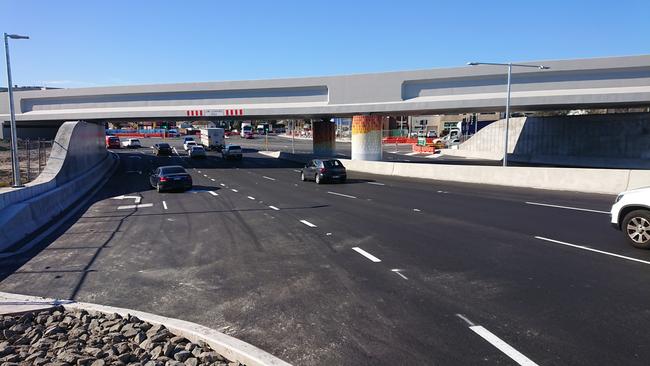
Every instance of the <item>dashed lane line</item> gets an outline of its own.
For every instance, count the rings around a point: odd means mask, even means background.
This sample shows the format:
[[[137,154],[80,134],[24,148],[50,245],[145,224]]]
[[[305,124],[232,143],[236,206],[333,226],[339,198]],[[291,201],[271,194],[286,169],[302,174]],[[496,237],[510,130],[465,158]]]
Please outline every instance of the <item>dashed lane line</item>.
[[[573,244],[561,241],[543,237],[539,236],[535,236],[536,239],[554,243],[571,247],[584,250],[606,255],[619,258],[630,261],[646,264],[650,264],[650,261],[641,260],[636,258],[625,256],[618,254],[613,253],[595,249],[580,245]]]
[[[251,200],[255,200],[255,197],[249,196],[246,197]]]
[[[368,184],[381,186],[385,186],[385,184],[384,183],[376,182],[367,182]]]
[[[301,223],[310,227],[317,227],[317,226],[306,220],[300,220]]]
[[[219,196],[217,195],[219,194],[214,191],[209,191],[210,194],[214,196]]]
[[[597,210],[582,208],[566,206],[564,206],[549,204],[533,202],[524,202],[529,205],[534,205],[547,207],[564,209],[580,211],[581,211],[604,214],[610,214],[610,212]]]
[[[421,212],[421,210],[416,208],[414,208],[413,211],[416,212]]]
[[[168,208],[166,202],[163,200],[162,202],[164,210],[167,210]]]
[[[236,189],[231,189],[231,191],[236,193],[239,191]]]
[[[381,260],[368,252],[358,247],[353,247],[352,249],[358,253],[365,257],[371,261],[376,263],[381,262]]]
[[[215,181],[217,180],[213,178],[209,178],[212,180],[210,181]]]
[[[270,205],[268,207],[274,210],[279,211],[280,209],[274,206]]]
[[[220,186],[225,187],[227,186],[223,183],[220,183]]]
[[[140,204],[130,205],[118,206],[117,209],[120,210],[129,209],[142,208],[151,207],[154,205],[151,203],[147,203],[145,204]]]
[[[401,277],[406,280],[408,280],[408,278],[400,272],[403,270],[399,269],[391,269],[391,271],[395,273]]]
[[[354,196],[345,194],[334,192],[329,191],[326,193],[330,194],[344,197],[349,198],[355,199],[358,197]]]
[[[276,179],[271,177],[265,176],[263,176],[263,178],[268,180],[275,181]]]
[[[524,366],[537,366],[537,364],[521,353],[484,327],[478,325],[476,326],[471,326],[470,329],[509,357],[513,360],[518,364]]]

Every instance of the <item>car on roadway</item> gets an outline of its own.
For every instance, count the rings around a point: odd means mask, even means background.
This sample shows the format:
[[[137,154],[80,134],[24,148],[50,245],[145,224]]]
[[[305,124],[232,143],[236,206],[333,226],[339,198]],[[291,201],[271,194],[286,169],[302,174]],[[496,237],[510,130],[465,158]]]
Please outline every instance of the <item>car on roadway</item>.
[[[226,145],[222,150],[222,158],[225,160],[234,159],[238,160],[242,160],[242,148],[238,145]]]
[[[183,144],[187,143],[189,141],[195,141],[194,138],[195,137],[190,136],[186,136],[184,137],[183,138]]]
[[[111,148],[115,148],[119,149],[121,147],[120,140],[118,137],[114,136],[106,136],[105,139],[106,148],[113,149]]]
[[[188,152],[189,157],[192,158],[205,158],[207,157],[206,152],[203,146],[192,146]]]
[[[184,191],[192,188],[192,179],[190,174],[181,166],[174,165],[176,166],[163,166],[159,167],[152,172],[149,178],[151,186],[159,192],[171,190],[180,190]]]
[[[253,132],[247,132],[249,131],[245,132],[244,133],[243,138],[246,139],[253,139],[254,137],[254,136]]]
[[[623,232],[625,238],[629,243],[635,247],[645,249],[650,249],[650,187],[644,187],[623,192],[618,195],[611,209],[611,223],[614,228]]]
[[[122,147],[127,148],[139,148],[141,147],[141,143],[139,139],[135,138],[129,138],[121,142]]]
[[[186,141],[183,146],[185,151],[189,151],[190,150],[192,146],[198,146],[198,144],[194,141]]]
[[[318,184],[329,181],[338,181],[342,183],[346,182],[347,176],[346,169],[340,161],[336,159],[314,159],[307,163],[301,171],[301,181],[313,180]]]
[[[162,155],[171,156],[172,154],[172,150],[171,146],[167,143],[157,143],[152,146],[153,151],[156,156],[164,156]]]

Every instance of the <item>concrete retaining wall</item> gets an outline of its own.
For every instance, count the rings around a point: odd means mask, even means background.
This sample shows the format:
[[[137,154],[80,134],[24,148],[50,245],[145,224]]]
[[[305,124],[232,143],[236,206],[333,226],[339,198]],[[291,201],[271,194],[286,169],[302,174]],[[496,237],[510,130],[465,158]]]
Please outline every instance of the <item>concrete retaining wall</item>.
[[[509,132],[509,161],[543,164],[606,168],[645,169],[650,168],[650,113],[622,113],[621,114],[587,115],[546,117],[511,118]],[[496,159],[503,159],[505,120],[500,120],[484,128],[460,146],[457,153],[449,152],[450,155],[458,155]]]
[[[0,189],[0,227],[7,228],[0,231],[0,252],[18,243],[41,228],[73,205],[97,184],[101,184],[105,176],[116,163],[116,159],[105,150],[103,126],[84,122],[65,122],[58,132],[47,165],[37,179],[21,188],[10,188]]]
[[[650,171],[646,170],[558,168],[526,167],[505,167],[434,164],[402,163],[363,161],[340,159],[348,170],[374,174],[436,180],[530,188],[608,194],[617,194],[623,191],[646,186],[650,186]],[[302,163],[310,158],[296,154],[274,152],[266,155]]]

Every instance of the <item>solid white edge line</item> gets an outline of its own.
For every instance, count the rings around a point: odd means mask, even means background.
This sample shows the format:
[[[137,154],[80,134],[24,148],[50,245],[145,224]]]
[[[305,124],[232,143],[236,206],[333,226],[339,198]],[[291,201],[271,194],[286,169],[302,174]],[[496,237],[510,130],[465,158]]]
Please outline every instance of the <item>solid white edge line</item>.
[[[280,209],[274,206],[271,205],[269,206],[268,207],[274,210],[280,210]]]
[[[373,262],[377,263],[382,261],[380,259],[362,249],[358,247],[353,247],[352,249],[358,253],[362,255]]]
[[[145,204],[130,205],[118,206],[117,208],[118,210],[127,209],[143,208],[148,207],[152,207],[153,205],[153,203],[147,203]]]
[[[251,196],[247,196],[247,198],[249,198],[251,200],[255,200],[255,198]]]
[[[480,336],[520,365],[525,366],[537,366],[537,364],[512,347],[495,335],[485,328],[479,325],[480,326],[471,326],[470,329]]]
[[[572,247],[589,251],[597,253],[611,256],[627,260],[641,263],[646,264],[650,264],[650,261],[647,261],[625,256],[618,254],[613,253],[595,249],[584,246],[573,244],[552,239],[539,236],[535,236],[534,238],[541,240]]]
[[[329,194],[336,195],[348,198],[356,199],[358,197],[354,196],[345,194],[334,192],[328,191],[327,193]]]
[[[210,194],[214,196],[219,196],[217,195],[219,194],[214,191],[209,191]]]
[[[533,202],[528,202],[527,200],[526,204],[530,205],[534,205],[548,207],[566,209],[572,210],[589,212],[605,214],[610,214],[610,212],[603,211],[590,209],[580,208],[567,206],[563,206],[550,204],[541,203]]]
[[[166,211],[168,208],[166,203],[164,200],[162,201],[163,207]]]
[[[263,176],[264,179],[268,179],[269,180],[274,181],[277,179],[266,176]]]
[[[301,223],[310,227],[317,227],[317,226],[306,220],[300,220]]]

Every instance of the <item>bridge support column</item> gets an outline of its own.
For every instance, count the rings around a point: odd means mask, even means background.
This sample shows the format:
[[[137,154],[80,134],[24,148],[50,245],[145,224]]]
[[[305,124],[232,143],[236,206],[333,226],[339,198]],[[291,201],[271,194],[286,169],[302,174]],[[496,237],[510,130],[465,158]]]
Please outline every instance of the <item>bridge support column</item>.
[[[353,116],[352,123],[352,132],[351,155],[352,160],[361,160],[378,161],[382,160],[382,117],[374,115],[361,115],[359,116]]]
[[[312,122],[313,140],[313,153],[318,156],[327,157],[336,156],[336,138],[335,134],[337,125],[328,118]]]

